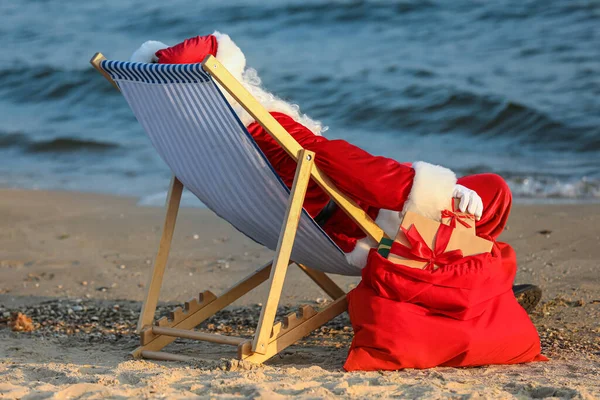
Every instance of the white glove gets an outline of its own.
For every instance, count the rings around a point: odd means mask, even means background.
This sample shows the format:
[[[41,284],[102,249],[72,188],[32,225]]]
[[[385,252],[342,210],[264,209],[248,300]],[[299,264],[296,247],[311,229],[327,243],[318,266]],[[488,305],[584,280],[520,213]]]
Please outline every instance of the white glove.
[[[467,212],[475,216],[478,221],[481,217],[483,212],[483,204],[482,200],[478,194],[474,191],[463,186],[456,184],[452,196],[460,199],[459,210],[462,212]]]

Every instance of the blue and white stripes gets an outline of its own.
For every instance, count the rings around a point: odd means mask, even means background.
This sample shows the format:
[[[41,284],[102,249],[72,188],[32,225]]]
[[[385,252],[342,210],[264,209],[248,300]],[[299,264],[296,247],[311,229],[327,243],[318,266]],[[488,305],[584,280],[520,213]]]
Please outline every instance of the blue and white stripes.
[[[115,81],[126,81],[163,84],[170,83],[189,83],[206,82],[210,80],[209,76],[202,68],[201,64],[150,64],[103,60],[101,66]]]
[[[182,183],[208,207],[247,236],[273,250],[276,248],[289,197],[289,190],[279,178],[248,132],[239,120],[210,76],[203,71],[200,64],[180,65],[157,65],[104,61],[102,66],[118,83],[124,96],[159,154]],[[343,253],[304,210],[303,210],[292,254],[292,260],[322,271],[345,275],[360,275],[361,270],[348,264]]]

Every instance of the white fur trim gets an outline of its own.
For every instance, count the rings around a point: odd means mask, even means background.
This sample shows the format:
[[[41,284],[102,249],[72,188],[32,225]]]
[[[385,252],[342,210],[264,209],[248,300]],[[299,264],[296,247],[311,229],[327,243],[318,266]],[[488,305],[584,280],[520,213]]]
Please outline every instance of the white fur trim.
[[[378,214],[374,222],[385,232],[387,236],[393,239],[397,234],[402,220],[400,212],[391,210],[384,209],[380,209]]]
[[[134,52],[130,58],[130,61],[135,62],[150,63],[154,63],[158,61],[158,59],[155,54],[157,51],[170,47],[162,42],[156,41],[146,41]]]
[[[411,191],[404,206],[403,213],[410,211],[414,212],[437,221],[441,221],[441,212],[449,206],[457,179],[453,171],[444,167],[419,161],[412,164],[415,174]]]
[[[320,135],[328,128],[323,126],[320,122],[313,120],[306,115],[300,113],[299,106],[290,103],[266,91],[261,85],[261,81],[256,71],[251,68],[246,69],[246,59],[243,53],[228,35],[215,31],[213,34],[217,40],[218,46],[216,57],[238,81],[240,81],[256,100],[270,112],[277,111],[292,117],[295,121],[306,127],[316,135]],[[246,127],[255,122],[254,118],[251,116],[221,87],[222,92],[242,122]]]
[[[350,252],[345,254],[347,260],[349,264],[357,267],[362,269],[366,266],[369,252],[371,249],[377,247],[377,243],[369,237],[365,237],[365,238],[358,240],[354,249]]]
[[[235,78],[241,81],[242,75],[246,65],[246,59],[243,53],[240,49],[231,39],[228,35],[216,31],[212,34],[216,38],[218,45],[216,57]]]

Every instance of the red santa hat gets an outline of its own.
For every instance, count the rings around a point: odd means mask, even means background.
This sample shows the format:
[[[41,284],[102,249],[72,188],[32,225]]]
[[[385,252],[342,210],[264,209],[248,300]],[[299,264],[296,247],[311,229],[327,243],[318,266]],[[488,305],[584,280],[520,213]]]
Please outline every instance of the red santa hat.
[[[236,78],[240,79],[247,63],[244,55],[240,49],[231,39],[228,35],[215,31],[212,35],[200,36],[187,39],[179,44],[170,47],[163,43],[155,41],[150,41],[146,42],[137,50],[133,54],[131,58],[133,62],[180,64],[198,63],[203,61],[206,56],[212,55],[218,59]]]

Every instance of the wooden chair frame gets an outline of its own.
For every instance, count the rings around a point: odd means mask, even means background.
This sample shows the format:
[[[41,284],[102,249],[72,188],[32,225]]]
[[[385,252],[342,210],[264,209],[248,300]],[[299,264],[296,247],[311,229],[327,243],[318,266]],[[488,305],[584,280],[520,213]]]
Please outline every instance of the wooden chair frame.
[[[183,185],[176,177],[172,178],[166,205],[166,215],[158,251],[137,326],[141,345],[131,353],[135,358],[187,361],[190,357],[159,351],[179,337],[236,346],[238,359],[258,363],[262,363],[343,312],[347,309],[346,293],[324,273],[299,264],[300,268],[335,301],[318,312],[311,306],[301,306],[299,314],[293,313],[286,316],[282,322],[275,323],[275,316],[288,266],[293,262],[290,258],[308,184],[312,178],[361,228],[371,238],[378,242],[386,235],[365,212],[335,186],[314,164],[315,154],[301,147],[298,143],[213,56],[207,56],[202,66],[282,147],[298,164],[274,259],[218,296],[209,291],[202,292],[198,299],[192,299],[185,303],[185,308],[178,307],[170,313],[170,318],[163,317],[154,323],[154,315],[166,266],[183,189]],[[199,324],[258,286],[268,280],[269,288],[266,300],[263,304],[258,324],[253,339],[205,333],[194,330]],[[118,89],[118,85],[112,79],[99,65],[106,58],[100,53],[96,53],[89,62]]]

